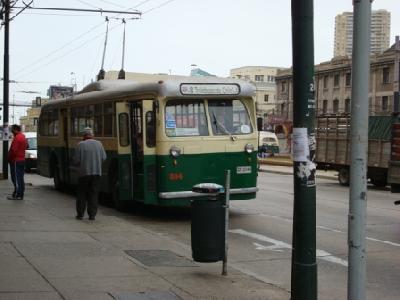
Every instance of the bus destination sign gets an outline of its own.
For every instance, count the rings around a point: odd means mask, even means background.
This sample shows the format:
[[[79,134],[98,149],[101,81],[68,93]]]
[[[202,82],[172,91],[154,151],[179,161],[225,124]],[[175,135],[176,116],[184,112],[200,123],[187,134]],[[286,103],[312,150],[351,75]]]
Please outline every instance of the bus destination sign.
[[[236,84],[194,84],[184,83],[182,84],[181,85],[181,93],[184,95],[238,95],[240,92],[239,86]]]

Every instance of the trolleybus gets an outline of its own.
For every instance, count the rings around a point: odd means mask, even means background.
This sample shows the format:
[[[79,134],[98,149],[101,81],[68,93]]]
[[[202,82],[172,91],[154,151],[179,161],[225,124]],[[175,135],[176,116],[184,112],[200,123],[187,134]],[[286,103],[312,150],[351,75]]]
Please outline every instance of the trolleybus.
[[[181,77],[142,83],[126,80],[103,80],[90,84],[80,92],[66,99],[50,101],[43,105],[39,119],[38,140],[38,171],[42,176],[53,177],[56,189],[61,189],[66,186],[77,185],[78,170],[74,163],[74,152],[77,144],[82,138],[82,132],[85,127],[93,127],[95,138],[102,142],[107,154],[107,159],[103,166],[103,173],[101,179],[101,192],[108,193],[117,207],[122,209],[132,202],[164,206],[188,206],[191,200],[204,195],[192,192],[192,186],[199,183],[210,182],[224,185],[225,170],[231,169],[231,200],[246,200],[255,198],[257,190],[256,184],[257,174],[257,134],[253,86],[243,81],[211,77],[207,78]]]

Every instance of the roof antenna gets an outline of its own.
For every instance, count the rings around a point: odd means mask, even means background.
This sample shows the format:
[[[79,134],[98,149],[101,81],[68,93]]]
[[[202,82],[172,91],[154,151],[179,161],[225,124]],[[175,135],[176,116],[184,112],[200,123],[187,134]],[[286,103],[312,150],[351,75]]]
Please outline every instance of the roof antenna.
[[[106,32],[104,46],[102,61],[102,63],[101,68],[97,77],[97,81],[102,80],[105,78],[105,74],[104,65],[106,50],[108,38],[108,36],[109,20],[107,16],[105,19],[105,20],[107,24],[106,27]]]
[[[118,79],[125,79],[124,63],[125,59],[125,34],[126,22],[124,18],[122,20],[123,26],[124,24],[123,37],[122,55],[122,63],[121,70],[120,70],[118,75]]]

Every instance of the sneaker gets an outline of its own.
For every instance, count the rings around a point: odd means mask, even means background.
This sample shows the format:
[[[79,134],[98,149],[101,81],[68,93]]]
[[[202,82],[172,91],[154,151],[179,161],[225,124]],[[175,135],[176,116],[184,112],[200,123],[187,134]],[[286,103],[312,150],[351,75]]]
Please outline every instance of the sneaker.
[[[74,217],[78,220],[83,220],[83,216],[76,215],[78,216]]]
[[[7,199],[10,200],[23,200],[23,197],[17,196],[19,197],[13,196],[7,196]]]
[[[89,220],[94,221],[95,219],[95,217],[94,216],[90,216],[89,219]]]

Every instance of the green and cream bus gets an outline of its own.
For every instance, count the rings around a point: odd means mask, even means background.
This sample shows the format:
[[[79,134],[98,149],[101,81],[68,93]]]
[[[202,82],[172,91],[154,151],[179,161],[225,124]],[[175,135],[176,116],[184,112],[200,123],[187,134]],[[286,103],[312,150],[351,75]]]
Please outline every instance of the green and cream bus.
[[[38,171],[42,176],[53,177],[56,189],[77,184],[78,171],[74,163],[74,151],[77,144],[82,138],[82,130],[86,127],[93,128],[96,139],[101,141],[107,153],[107,159],[103,166],[101,191],[110,194],[115,205],[119,208],[136,201],[146,204],[165,206],[189,206],[190,200],[203,195],[192,192],[192,187],[199,183],[209,182],[224,185],[225,170],[231,169],[231,199],[247,200],[255,198],[257,190],[256,184],[257,174],[257,132],[255,115],[254,90],[253,86],[243,81],[210,77],[201,78],[191,77],[174,78],[142,83],[126,80],[103,80],[90,84],[80,92],[69,98],[51,101],[43,105],[39,119],[38,142]]]

